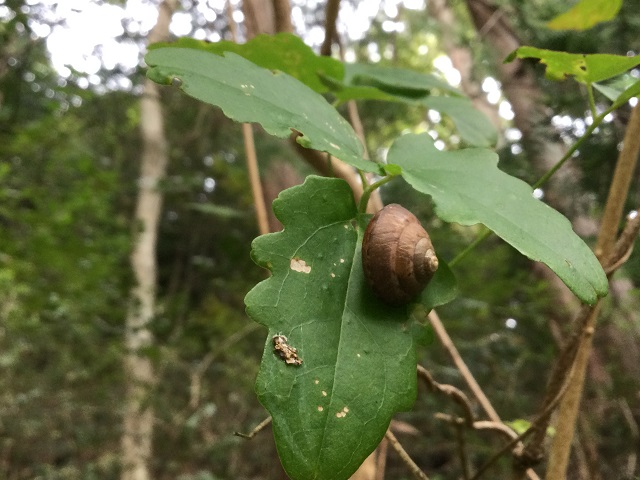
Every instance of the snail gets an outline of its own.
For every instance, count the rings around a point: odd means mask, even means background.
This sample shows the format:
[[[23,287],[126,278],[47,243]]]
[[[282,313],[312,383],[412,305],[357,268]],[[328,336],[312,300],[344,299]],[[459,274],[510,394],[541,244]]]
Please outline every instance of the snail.
[[[414,215],[399,204],[389,204],[375,214],[365,230],[362,247],[362,259],[364,274],[368,284],[380,299],[391,305],[402,305],[412,300],[426,287],[438,268],[438,260],[428,234]]]

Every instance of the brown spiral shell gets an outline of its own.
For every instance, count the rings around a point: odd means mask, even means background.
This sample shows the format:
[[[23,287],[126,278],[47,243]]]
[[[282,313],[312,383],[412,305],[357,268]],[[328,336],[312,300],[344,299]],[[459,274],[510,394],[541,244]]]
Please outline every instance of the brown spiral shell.
[[[362,258],[364,274],[368,284],[379,298],[391,305],[402,305],[414,299],[426,286],[438,268],[438,260],[429,236],[416,217],[403,207],[397,204],[389,204],[373,216],[365,231],[362,248]]]

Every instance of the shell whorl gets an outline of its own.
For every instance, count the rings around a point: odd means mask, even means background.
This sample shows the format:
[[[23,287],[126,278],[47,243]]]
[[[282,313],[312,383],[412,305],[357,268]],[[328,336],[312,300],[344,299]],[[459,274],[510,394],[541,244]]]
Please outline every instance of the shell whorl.
[[[400,205],[390,203],[374,216],[365,230],[362,249],[363,270],[367,282],[377,296],[387,303],[394,305],[401,305],[414,299],[425,287],[431,279],[438,267],[438,260],[429,236],[413,214]]]

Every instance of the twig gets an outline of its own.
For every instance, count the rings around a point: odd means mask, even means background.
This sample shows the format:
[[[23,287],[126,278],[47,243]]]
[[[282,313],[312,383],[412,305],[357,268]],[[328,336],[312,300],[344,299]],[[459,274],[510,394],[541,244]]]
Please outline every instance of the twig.
[[[640,232],[640,212],[636,212],[634,216],[627,216],[627,222],[615,245],[612,255],[605,261],[605,274],[610,275],[626,262],[632,253],[634,244],[637,237]]]
[[[247,439],[251,439],[258,433],[271,423],[272,419],[271,415],[257,425],[252,431],[247,434],[239,432],[234,432],[234,435]]]
[[[468,368],[457,350],[435,310],[433,310],[429,313],[428,318],[433,328],[441,343],[450,356],[477,400],[491,420],[498,423],[503,423],[495,410]],[[532,469],[528,469],[526,473],[530,480],[539,480],[538,476]]]
[[[410,470],[414,477],[419,480],[429,480],[426,474],[419,468],[400,444],[396,438],[390,430],[387,430],[385,436],[389,441],[392,447],[398,454]]]
[[[464,414],[464,420],[467,426],[472,426],[474,422],[474,417],[470,401],[462,391],[451,385],[441,384],[435,381],[428,370],[418,364],[417,368],[419,376],[424,379],[427,385],[432,391],[442,393],[450,397],[456,403],[462,407]]]
[[[270,232],[267,209],[265,202],[260,178],[254,139],[252,125],[245,123],[241,125],[245,149],[248,174],[251,186],[258,228],[259,233],[263,235]],[[230,1],[227,1],[227,14],[232,41],[237,42],[237,26],[232,16],[233,8]]]
[[[487,430],[496,432],[506,437],[507,440],[511,440],[517,438],[518,434],[506,424],[499,422],[488,421],[475,421],[469,426],[473,429],[479,431]],[[434,414],[434,418],[455,425],[468,425],[465,419],[461,417],[456,417],[456,416],[438,412]]]
[[[463,475],[464,480],[470,480],[470,471],[468,458],[466,450],[466,444],[465,440],[464,435],[463,425],[459,424],[456,427],[456,435],[458,447],[458,452],[460,459]]]
[[[448,334],[435,310],[433,310],[429,313],[428,318],[433,328],[441,343],[452,359],[454,363],[462,375],[469,388],[491,420],[498,422],[502,421],[499,416],[475,379],[456,348]]]
[[[546,424],[546,421],[553,412],[567,390],[571,382],[575,368],[572,367],[563,386],[555,397],[544,409],[538,417],[534,420],[526,431],[514,438],[501,449],[492,456],[475,474],[470,480],[476,480],[502,456],[507,452],[515,447],[531,434],[539,429],[540,424]],[[522,460],[523,453],[517,456]],[[546,426],[545,433],[546,435]]]

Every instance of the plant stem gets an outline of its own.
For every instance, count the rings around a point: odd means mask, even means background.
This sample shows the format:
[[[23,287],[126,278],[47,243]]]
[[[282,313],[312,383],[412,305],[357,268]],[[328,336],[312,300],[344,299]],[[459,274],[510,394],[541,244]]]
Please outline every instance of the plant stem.
[[[388,175],[370,185],[365,187],[362,194],[359,205],[358,210],[359,213],[365,213],[366,211],[368,202],[371,195],[376,189],[392,180],[396,175]]]
[[[453,259],[448,263],[449,267],[452,267],[465,257],[466,255],[474,249],[481,243],[489,237],[492,233],[492,231],[483,226],[484,230],[483,233],[479,234],[475,240],[470,244]]]
[[[597,113],[595,101],[593,91],[593,87],[591,83],[590,82],[587,86],[588,99],[591,112],[594,122],[595,124],[595,119],[597,115]]]
[[[547,182],[552,175],[563,166],[563,165],[586,140],[594,130],[600,126],[606,115],[607,115],[616,109],[613,104],[599,116],[594,116],[592,124],[587,128],[585,132],[567,151],[563,157],[532,186],[534,189],[539,187],[543,184]]]

